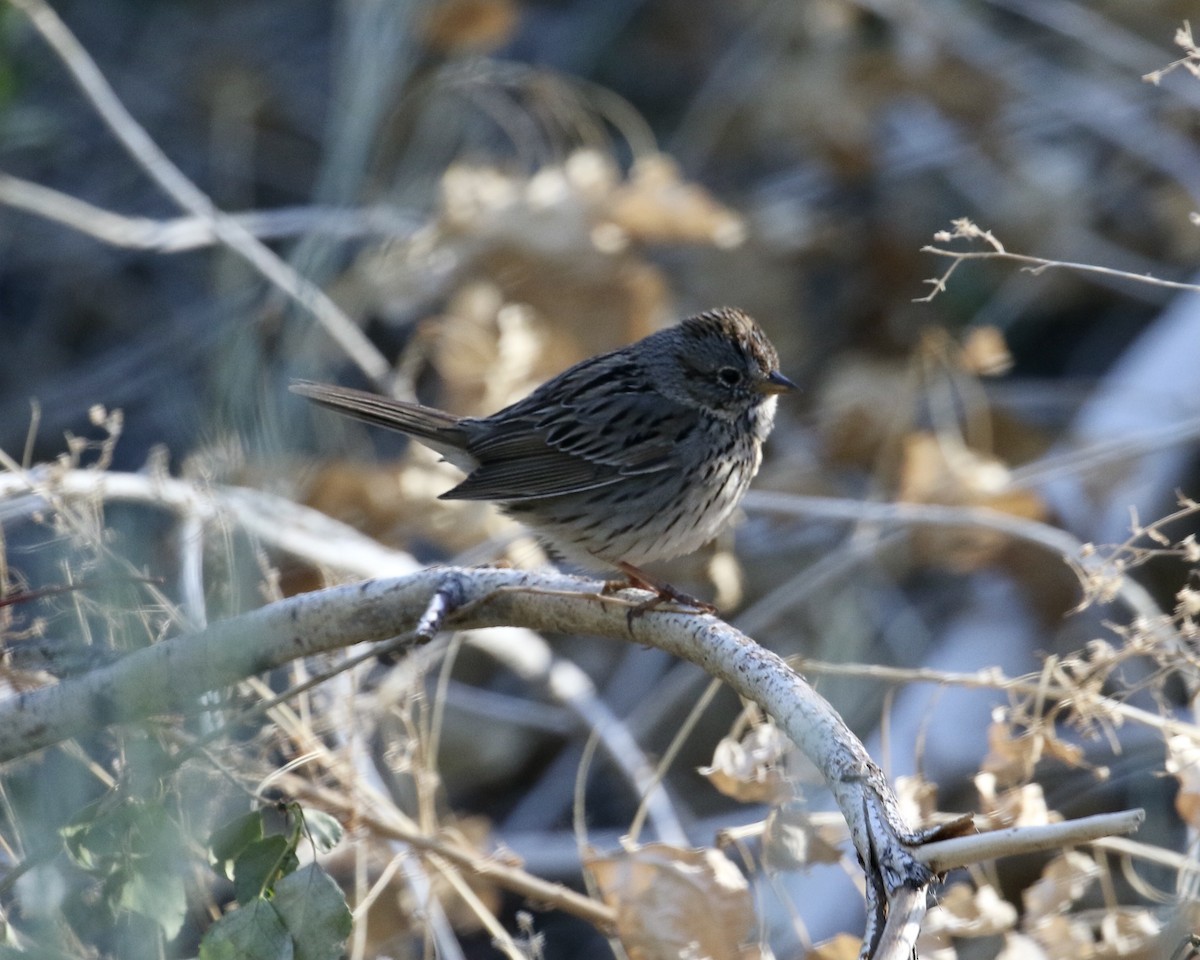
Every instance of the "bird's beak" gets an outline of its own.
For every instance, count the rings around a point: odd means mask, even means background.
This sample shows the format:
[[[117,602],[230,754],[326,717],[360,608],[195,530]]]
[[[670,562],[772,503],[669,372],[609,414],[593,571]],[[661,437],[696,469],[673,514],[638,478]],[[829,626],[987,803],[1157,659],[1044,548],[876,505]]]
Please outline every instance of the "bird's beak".
[[[758,391],[764,394],[771,395],[792,391],[798,389],[795,383],[778,371],[773,371],[763,380],[757,384]]]

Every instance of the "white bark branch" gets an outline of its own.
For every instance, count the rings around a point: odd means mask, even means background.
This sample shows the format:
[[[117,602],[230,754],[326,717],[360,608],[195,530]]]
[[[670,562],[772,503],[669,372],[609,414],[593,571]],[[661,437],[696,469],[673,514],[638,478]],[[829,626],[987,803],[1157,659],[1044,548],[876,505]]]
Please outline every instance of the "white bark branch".
[[[655,646],[693,662],[761,705],[823,772],[846,820],[861,860],[883,894],[922,887],[931,877],[906,844],[911,840],[883,774],[836,712],[776,655],[714,617],[658,610],[637,614],[627,599],[600,595],[601,583],[555,574],[507,570],[442,568],[426,570],[401,579],[368,581],[295,597],[140,650],[109,666],[53,686],[0,701],[0,762],[106,725],[195,707],[196,697],[299,658],[363,642],[381,641],[413,628],[437,592],[449,589],[462,603],[445,624],[456,629],[515,624],[535,629],[590,634]]]
[[[539,630],[589,634],[654,646],[697,664],[764,708],[820,769],[838,803],[867,874],[869,925],[864,950],[874,957],[908,957],[924,912],[926,887],[934,872],[992,857],[1071,844],[1132,830],[1142,821],[1140,811],[925,844],[904,825],[887,780],[837,713],[776,655],[715,617],[657,609],[637,614],[636,605],[620,596],[602,596],[598,582],[547,572],[443,568],[412,570],[412,559],[382,547],[318,513],[261,493],[225,488],[206,490],[169,478],[84,471],[40,470],[0,475],[0,524],[64,497],[139,500],[203,524],[230,518],[264,541],[315,562],[329,559],[330,537],[336,535],[340,565],[365,572],[379,564],[409,574],[400,578],[369,581],[298,596],[148,647],[97,671],[0,701],[0,763],[107,725],[178,711],[197,710],[200,696],[300,658],[364,642],[384,641],[414,630],[440,597],[436,620],[448,630],[514,625]]]
[[[1139,808],[1115,813],[1099,814],[1061,823],[1009,828],[925,844],[918,849],[917,857],[937,873],[1001,857],[1071,847],[1102,838],[1131,832],[1139,828],[1145,818],[1145,812]]]
[[[97,206],[65,193],[0,171],[0,204],[58,223],[111,245],[129,249],[139,249],[168,254],[210,247],[221,242],[210,218],[195,215],[164,219],[125,215]],[[411,238],[421,225],[415,218],[389,207],[345,208],[311,206],[227,214],[227,218],[260,241],[314,234],[348,239],[366,237]]]

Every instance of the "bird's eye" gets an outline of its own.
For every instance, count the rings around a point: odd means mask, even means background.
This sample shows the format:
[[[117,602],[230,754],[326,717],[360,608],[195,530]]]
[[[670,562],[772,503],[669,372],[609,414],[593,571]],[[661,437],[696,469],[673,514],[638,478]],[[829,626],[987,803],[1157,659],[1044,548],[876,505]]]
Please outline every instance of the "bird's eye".
[[[732,367],[722,367],[717,372],[717,376],[721,383],[727,386],[736,386],[742,382],[742,375],[740,371]]]

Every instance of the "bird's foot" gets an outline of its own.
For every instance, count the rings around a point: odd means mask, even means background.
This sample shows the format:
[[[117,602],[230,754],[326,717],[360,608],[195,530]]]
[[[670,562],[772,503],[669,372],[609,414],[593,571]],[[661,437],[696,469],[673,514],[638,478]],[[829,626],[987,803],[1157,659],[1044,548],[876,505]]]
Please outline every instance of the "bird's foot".
[[[718,612],[718,608],[712,604],[694,597],[677,589],[671,585],[648,574],[629,563],[620,562],[615,565],[625,576],[625,580],[606,581],[602,593],[607,594],[630,588],[646,590],[655,594],[652,598],[637,605],[631,613],[636,616],[657,609],[667,604],[673,604],[715,616]]]

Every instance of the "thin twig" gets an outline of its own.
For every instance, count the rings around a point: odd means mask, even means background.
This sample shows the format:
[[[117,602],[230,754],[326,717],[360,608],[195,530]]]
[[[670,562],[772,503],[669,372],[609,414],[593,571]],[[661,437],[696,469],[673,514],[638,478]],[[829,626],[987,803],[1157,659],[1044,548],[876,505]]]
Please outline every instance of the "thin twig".
[[[925,297],[915,298],[913,302],[927,303],[946,290],[947,282],[956,269],[964,262],[970,260],[1000,260],[1024,264],[1023,270],[1038,275],[1050,268],[1064,269],[1116,278],[1171,289],[1200,293],[1200,285],[1160,279],[1148,274],[1139,274],[1093,264],[1056,260],[1008,252],[990,230],[984,230],[965,217],[952,220],[951,230],[939,231],[934,237],[942,243],[958,239],[986,242],[992,250],[960,251],[929,245],[922,247],[921,251],[952,260],[949,266],[940,277],[924,280],[933,288]]]
[[[162,220],[116,213],[59,191],[0,171],[0,203],[66,226],[113,246],[165,253],[175,253],[204,248],[221,242],[210,217],[188,216]],[[284,208],[223,215],[259,240],[274,239],[316,234],[346,239],[373,236],[409,239],[421,225],[418,220],[389,207],[355,209],[317,206]]]
[[[154,475],[48,467],[25,470],[8,460],[9,472],[0,474],[0,525],[45,509],[47,503],[57,506],[74,499],[141,503],[187,516],[194,515],[208,523],[227,518],[256,541],[300,559],[350,575],[365,576],[398,575],[420,570],[420,565],[407,553],[386,547],[358,531],[318,511],[268,493],[247,488],[220,486],[204,487],[183,479]]]
[[[805,517],[819,517],[892,526],[912,526],[919,525],[975,527],[1000,532],[1018,539],[1037,544],[1057,553],[1070,563],[1086,564],[1082,542],[1069,532],[1050,525],[986,507],[936,504],[863,501],[752,490],[745,497],[743,505],[746,509]],[[1116,595],[1137,616],[1151,622],[1162,615],[1162,610],[1147,590],[1133,579],[1125,578]]]
[[[921,247],[921,252],[954,259],[954,267],[965,260],[999,260],[1025,264],[1024,270],[1037,276],[1048,269],[1059,268],[1107,276],[1177,290],[1200,293],[1200,285],[1162,279],[1149,274],[1139,274],[1108,267],[1080,262],[1056,260],[1009,252],[993,251],[954,251],[930,245]],[[926,297],[915,298],[914,302],[928,302],[944,289],[944,281],[949,275],[948,271],[941,280],[931,279],[924,281],[934,286],[934,291]]]
[[[1098,693],[1088,695],[1086,701],[1078,688],[1069,689],[1026,678],[1010,678],[995,666],[973,673],[945,671],[929,668],[903,668],[877,664],[828,662],[799,657],[788,660],[798,671],[806,675],[851,677],[892,684],[927,683],[971,689],[991,689],[1027,696],[1042,695],[1050,699],[1073,703],[1077,712],[1095,711],[1120,717],[1170,735],[1182,735],[1200,743],[1200,727],[1191,722],[1173,719]]]

